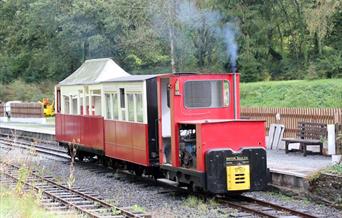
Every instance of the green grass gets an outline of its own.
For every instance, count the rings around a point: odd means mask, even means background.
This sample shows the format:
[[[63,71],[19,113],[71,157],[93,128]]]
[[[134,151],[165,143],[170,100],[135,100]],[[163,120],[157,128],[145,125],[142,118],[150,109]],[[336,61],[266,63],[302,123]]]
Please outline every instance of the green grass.
[[[342,163],[338,164],[336,164],[329,167],[323,170],[323,172],[325,172],[338,175],[342,175]]]
[[[204,201],[204,200],[199,197],[194,196],[191,196],[187,197],[184,201],[184,205],[190,208],[195,208],[203,212],[208,210],[208,206],[207,205]]]
[[[134,213],[144,213],[145,211],[145,209],[139,205],[136,204],[131,207],[131,208]]]
[[[54,218],[74,218],[79,217],[81,218],[86,217],[80,214],[72,214],[64,216],[55,215],[50,213],[46,210],[39,206],[39,202],[40,198],[38,193],[32,191],[26,193],[20,192],[10,189],[6,187],[0,186],[0,217],[3,218],[21,217],[24,218],[47,218],[45,217]]]
[[[20,194],[20,195],[13,191],[7,189],[3,187],[0,187],[0,216],[1,218],[10,217],[17,217],[34,218],[57,217],[50,214],[45,210],[39,207],[36,196],[32,194]]]
[[[241,83],[241,107],[299,107],[322,108],[342,108],[342,79],[326,79],[324,80],[304,80],[282,81],[257,82],[251,83]]]

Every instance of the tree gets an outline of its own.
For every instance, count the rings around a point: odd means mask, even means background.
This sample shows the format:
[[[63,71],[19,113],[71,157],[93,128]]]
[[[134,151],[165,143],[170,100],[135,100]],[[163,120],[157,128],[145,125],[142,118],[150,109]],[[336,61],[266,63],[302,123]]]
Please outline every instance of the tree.
[[[317,0],[313,5],[305,10],[305,16],[308,30],[312,38],[314,38],[316,51],[319,57],[322,55],[322,46],[323,48],[322,42],[326,35],[331,31],[333,26],[331,17],[336,13],[336,9],[338,8],[339,2],[334,0]]]
[[[308,77],[308,72],[316,78],[341,77],[341,69],[340,65],[342,40],[342,23],[341,2],[333,0],[297,1],[299,0],[265,1],[180,0],[174,1],[123,0],[103,1],[62,0],[58,1],[40,0],[8,0],[0,2],[0,82],[6,84],[20,77],[27,82],[38,82],[46,80],[61,80],[78,68],[85,59],[110,57],[130,73],[171,72],[176,66],[178,71],[195,71],[204,72],[229,70],[230,64],[224,32],[220,30],[228,23],[235,24],[239,53],[237,62],[242,81],[253,81],[269,79],[295,79]]]

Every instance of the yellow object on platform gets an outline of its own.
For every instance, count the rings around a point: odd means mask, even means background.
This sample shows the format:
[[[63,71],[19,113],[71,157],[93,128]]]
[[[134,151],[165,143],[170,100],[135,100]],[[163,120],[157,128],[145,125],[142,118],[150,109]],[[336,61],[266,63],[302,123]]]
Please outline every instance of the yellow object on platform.
[[[45,117],[55,116],[53,115],[55,115],[54,110],[54,105],[46,105],[48,106],[44,107],[44,113]]]
[[[250,188],[250,166],[248,165],[240,165],[236,166],[228,166],[226,167],[227,177],[227,190],[230,191],[249,190]]]
[[[44,116],[46,117],[50,117],[55,115],[54,105],[54,101],[51,103],[50,103],[48,98],[43,98],[43,100],[38,102],[38,103],[42,104],[43,108]]]

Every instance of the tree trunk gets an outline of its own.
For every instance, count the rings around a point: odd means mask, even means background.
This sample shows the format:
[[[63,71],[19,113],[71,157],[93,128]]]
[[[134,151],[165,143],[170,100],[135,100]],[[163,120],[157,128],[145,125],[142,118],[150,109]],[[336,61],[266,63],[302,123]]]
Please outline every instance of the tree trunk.
[[[315,34],[315,43],[316,51],[318,55],[318,57],[321,57],[322,53],[322,45],[321,40],[317,32]]]
[[[83,61],[87,60],[89,57],[89,44],[88,39],[85,39],[84,43],[83,47],[84,45],[83,52]]]

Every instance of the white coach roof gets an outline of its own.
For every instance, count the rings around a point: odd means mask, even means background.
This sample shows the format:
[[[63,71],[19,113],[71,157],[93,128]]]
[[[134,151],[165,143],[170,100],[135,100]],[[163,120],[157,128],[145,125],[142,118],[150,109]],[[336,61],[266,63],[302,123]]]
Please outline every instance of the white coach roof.
[[[95,59],[87,60],[73,73],[65,79],[58,84],[63,85],[73,85],[92,84],[107,81],[113,80],[122,77],[126,77],[131,75],[125,71],[110,58],[104,58],[100,59]]]

